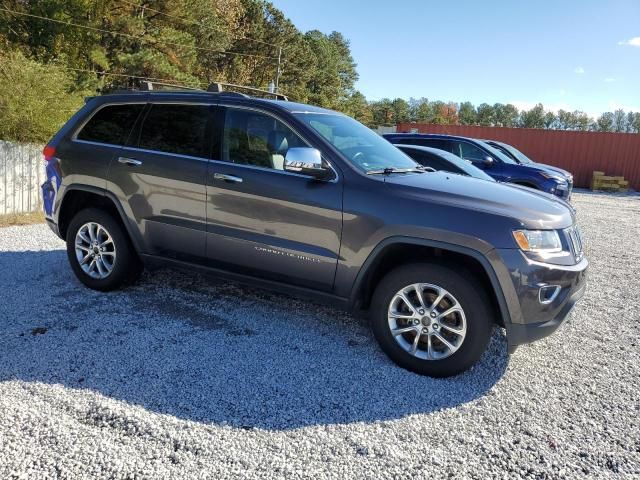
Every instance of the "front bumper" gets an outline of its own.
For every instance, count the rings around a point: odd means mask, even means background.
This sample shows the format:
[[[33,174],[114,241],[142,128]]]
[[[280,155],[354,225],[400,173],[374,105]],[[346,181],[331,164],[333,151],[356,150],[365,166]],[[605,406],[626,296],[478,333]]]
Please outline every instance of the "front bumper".
[[[508,284],[503,286],[503,291],[510,291],[512,300],[517,298],[517,303],[512,301],[510,306],[511,314],[511,322],[505,322],[509,352],[513,353],[518,345],[532,342],[552,334],[566,319],[576,303],[584,294],[586,290],[588,262],[584,256],[578,264],[566,266],[543,263],[531,260],[520,250],[506,249],[498,251],[507,269],[509,280]],[[551,297],[545,297],[544,292],[557,286],[557,292]]]
[[[526,324],[507,324],[507,331],[508,349],[509,353],[514,353],[518,346],[523,344],[530,343],[550,335],[556,331],[564,322],[577,301],[583,296],[586,290],[586,283],[569,295],[568,299],[563,304],[557,315],[551,320],[536,323]]]

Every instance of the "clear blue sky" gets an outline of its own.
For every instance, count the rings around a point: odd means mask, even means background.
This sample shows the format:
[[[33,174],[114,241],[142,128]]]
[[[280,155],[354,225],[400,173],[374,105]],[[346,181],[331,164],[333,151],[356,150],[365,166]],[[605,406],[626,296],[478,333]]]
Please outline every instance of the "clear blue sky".
[[[470,1],[386,0],[271,0],[301,31],[316,29],[326,32],[339,31],[349,39],[360,77],[356,87],[370,99],[425,96],[431,100],[513,103],[522,108],[540,102],[552,109],[578,109],[594,114],[619,108],[640,111],[640,0]]]

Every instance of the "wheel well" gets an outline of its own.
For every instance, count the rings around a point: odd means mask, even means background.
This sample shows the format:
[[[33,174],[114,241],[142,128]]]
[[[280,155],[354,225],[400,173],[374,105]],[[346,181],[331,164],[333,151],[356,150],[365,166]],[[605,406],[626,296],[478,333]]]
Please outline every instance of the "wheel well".
[[[491,307],[495,313],[496,323],[504,327],[504,322],[500,310],[495,290],[485,269],[479,261],[472,256],[449,250],[434,247],[411,244],[404,244],[400,243],[388,246],[379,254],[370,266],[360,284],[359,291],[356,298],[359,308],[365,309],[369,307],[375,288],[381,279],[392,270],[402,265],[409,263],[422,262],[435,263],[449,268],[453,267],[463,271],[465,276],[471,277],[481,288],[490,302]]]
[[[98,208],[109,212],[122,226],[122,220],[116,206],[109,197],[95,193],[82,190],[70,190],[64,197],[60,212],[58,219],[58,228],[62,237],[66,238],[67,229],[72,219],[79,211],[89,207]]]

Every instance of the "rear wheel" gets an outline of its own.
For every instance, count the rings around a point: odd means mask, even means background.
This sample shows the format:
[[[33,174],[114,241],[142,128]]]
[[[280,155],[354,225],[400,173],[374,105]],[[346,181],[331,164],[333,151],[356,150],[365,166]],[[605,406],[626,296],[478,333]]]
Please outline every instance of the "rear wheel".
[[[385,276],[376,289],[371,308],[371,319],[373,332],[382,349],[394,362],[412,372],[435,377],[446,377],[460,373],[475,364],[486,349],[492,329],[491,309],[484,295],[475,288],[474,284],[455,270],[438,265],[417,264],[400,267]]]
[[[80,281],[90,288],[102,291],[110,291],[134,280],[138,277],[142,269],[141,264],[129,240],[120,224],[106,211],[94,208],[88,208],[77,213],[70,222],[66,238],[68,259],[73,270]]]

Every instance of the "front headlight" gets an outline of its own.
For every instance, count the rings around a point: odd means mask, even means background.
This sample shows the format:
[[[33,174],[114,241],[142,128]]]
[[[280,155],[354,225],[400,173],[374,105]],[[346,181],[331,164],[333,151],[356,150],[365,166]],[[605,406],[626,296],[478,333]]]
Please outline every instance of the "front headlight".
[[[524,251],[538,253],[554,253],[562,251],[562,245],[559,234],[556,230],[515,230],[513,233],[514,238],[518,246]]]

